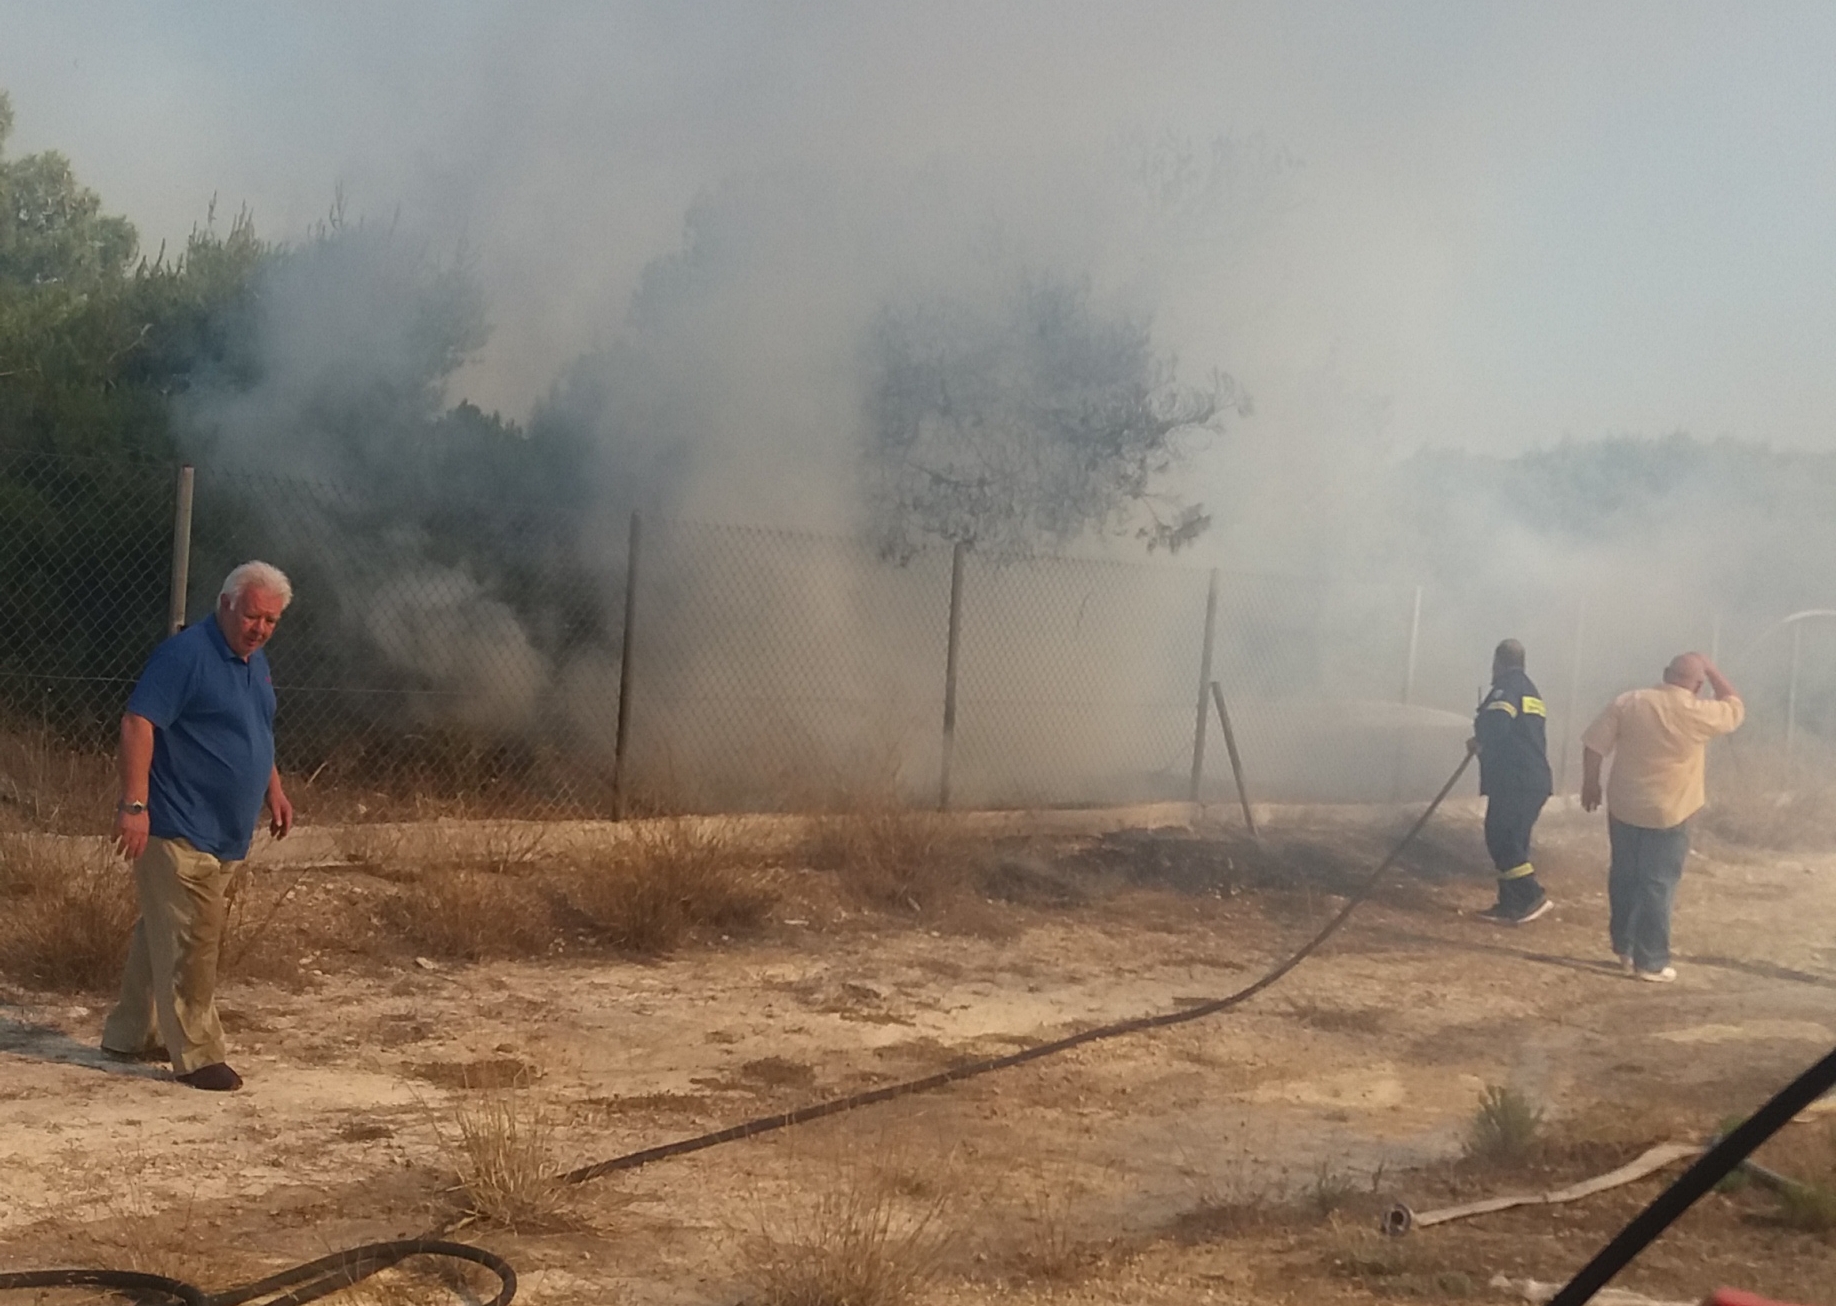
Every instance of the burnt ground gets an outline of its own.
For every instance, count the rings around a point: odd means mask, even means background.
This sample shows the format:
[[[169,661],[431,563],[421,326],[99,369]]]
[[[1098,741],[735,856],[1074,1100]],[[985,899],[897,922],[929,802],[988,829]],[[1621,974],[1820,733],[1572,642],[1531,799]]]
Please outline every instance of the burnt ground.
[[[1598,821],[1562,812],[1545,818],[1536,859],[1558,910],[1526,930],[1496,930],[1471,919],[1491,890],[1472,817],[1441,822],[1324,953],[1238,1013],[1096,1045],[1021,1069],[582,1186],[564,1217],[516,1229],[465,1218],[454,1183],[456,1121],[467,1103],[491,1094],[548,1131],[542,1145],[563,1168],[1033,1042],[1093,1023],[1211,998],[1246,983],[1322,923],[1400,829],[1396,814],[1364,812],[1277,827],[1263,846],[1226,831],[1168,829],[1002,842],[983,848],[960,896],[911,910],[870,909],[832,891],[822,871],[792,867],[765,924],[649,961],[589,950],[471,964],[328,946],[322,923],[378,891],[370,867],[314,869],[264,941],[266,979],[231,979],[222,998],[245,1091],[218,1098],[94,1055],[104,1000],[13,991],[0,1011],[0,1267],[104,1263],[170,1269],[214,1287],[356,1242],[447,1227],[508,1254],[524,1276],[521,1300],[722,1303],[761,1298],[786,1257],[819,1257],[864,1206],[910,1260],[917,1301],[1286,1302],[1508,1300],[1492,1276],[1561,1281],[1663,1184],[1661,1176],[1569,1206],[1528,1208],[1384,1239],[1374,1231],[1383,1206],[1400,1199],[1418,1210],[1500,1193],[1543,1190],[1612,1168],[1658,1141],[1699,1137],[1749,1109],[1836,1042],[1836,858],[1707,846],[1691,859],[1677,913],[1678,984],[1653,987],[1618,977],[1604,943],[1604,833]],[[1836,1303],[1836,1239],[1753,1188],[1710,1197],[1620,1282],[1661,1299],[1686,1301],[1726,1282],[1815,1306]],[[1484,1163],[1461,1155],[1476,1106],[1491,1085],[1505,1085],[1545,1112],[1540,1139],[1515,1159]],[[1795,1126],[1767,1154],[1780,1169],[1836,1185],[1836,1139],[1814,1122]]]

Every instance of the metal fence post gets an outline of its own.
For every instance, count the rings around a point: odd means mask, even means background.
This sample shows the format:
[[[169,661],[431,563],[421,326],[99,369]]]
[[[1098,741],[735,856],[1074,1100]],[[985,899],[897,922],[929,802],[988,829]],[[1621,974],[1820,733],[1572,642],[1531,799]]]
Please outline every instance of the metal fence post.
[[[1252,837],[1260,840],[1260,834],[1248,796],[1243,767],[1234,732],[1221,689],[1215,680],[1209,683],[1210,694],[1216,705],[1247,830]]]
[[[184,627],[186,616],[195,476],[194,465],[184,464],[178,470],[171,560],[168,635],[176,634]]]
[[[1404,673],[1399,703],[1406,707],[1411,703],[1416,676],[1423,595],[1423,587],[1419,584],[1414,587],[1407,643]],[[1391,802],[1399,801],[1402,795],[1405,770],[1405,751],[1410,754],[1409,760],[1413,759],[1413,751],[1406,748],[1409,737],[1409,725],[1403,713],[1398,718],[1391,774]]]
[[[628,751],[634,667],[634,622],[639,574],[640,514],[633,510],[630,521],[616,726],[613,783],[613,820],[624,820],[628,785]]]
[[[948,810],[951,799],[951,772],[957,712],[957,689],[962,597],[966,543],[959,541],[953,547],[948,619],[942,747],[940,773],[939,810]]]
[[[1794,621],[1792,625],[1792,639],[1786,716],[1785,745],[1786,784],[1790,784],[1795,748],[1795,724],[1801,663],[1803,621]]]
[[[1404,706],[1411,703],[1417,665],[1421,616],[1423,600],[1423,587],[1418,584],[1414,589],[1406,657],[1405,673],[1400,701]]]
[[[1190,784],[1189,799],[1194,804],[1199,803],[1201,782],[1205,761],[1207,728],[1210,712],[1208,689],[1212,676],[1215,633],[1215,621],[1218,598],[1219,570],[1212,567],[1209,577],[1202,647]]]
[[[1586,609],[1585,594],[1577,602],[1568,692],[1568,700],[1563,723],[1561,749],[1558,759],[1555,789],[1557,793],[1566,793],[1565,780],[1571,741],[1579,708],[1580,681]]]

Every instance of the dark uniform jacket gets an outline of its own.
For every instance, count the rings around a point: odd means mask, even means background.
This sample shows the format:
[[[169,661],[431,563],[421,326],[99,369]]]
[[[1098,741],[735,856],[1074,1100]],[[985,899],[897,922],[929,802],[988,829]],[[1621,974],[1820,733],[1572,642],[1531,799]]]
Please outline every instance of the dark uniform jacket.
[[[1548,796],[1552,791],[1552,779],[1546,751],[1546,709],[1533,682],[1523,671],[1512,669],[1499,676],[1476,714],[1475,733],[1480,743],[1480,793],[1488,795]]]

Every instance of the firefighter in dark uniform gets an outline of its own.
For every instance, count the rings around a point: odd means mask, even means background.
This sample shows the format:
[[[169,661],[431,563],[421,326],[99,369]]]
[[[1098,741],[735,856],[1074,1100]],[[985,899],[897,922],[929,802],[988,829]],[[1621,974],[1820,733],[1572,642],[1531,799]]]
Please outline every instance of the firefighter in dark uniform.
[[[1475,722],[1475,742],[1479,755],[1481,792],[1487,799],[1484,829],[1487,848],[1497,872],[1498,898],[1494,905],[1478,916],[1499,925],[1523,925],[1545,914],[1553,906],[1536,877],[1530,858],[1531,832],[1553,788],[1546,747],[1546,708],[1525,671],[1525,651],[1519,640],[1506,639],[1497,646],[1494,656],[1491,688],[1478,709]]]

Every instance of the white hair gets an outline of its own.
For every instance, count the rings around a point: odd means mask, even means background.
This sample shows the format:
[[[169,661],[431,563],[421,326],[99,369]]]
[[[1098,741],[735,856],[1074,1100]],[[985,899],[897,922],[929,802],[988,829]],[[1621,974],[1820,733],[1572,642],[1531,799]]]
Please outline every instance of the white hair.
[[[234,568],[226,578],[220,590],[219,601],[238,602],[249,589],[257,589],[279,598],[284,609],[291,603],[293,595],[292,585],[287,576],[274,565],[259,561],[248,561]]]

